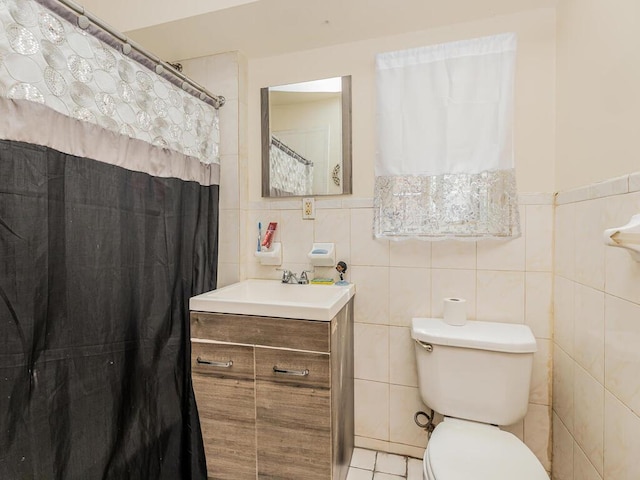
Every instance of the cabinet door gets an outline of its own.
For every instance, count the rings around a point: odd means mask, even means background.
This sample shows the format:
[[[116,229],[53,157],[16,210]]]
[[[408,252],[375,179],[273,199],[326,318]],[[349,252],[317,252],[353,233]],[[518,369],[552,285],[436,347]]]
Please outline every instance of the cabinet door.
[[[201,425],[207,462],[208,478],[224,480],[256,480],[255,403],[253,347],[249,346],[192,342],[192,379]]]
[[[258,478],[263,479],[296,480],[330,480],[332,473],[330,374],[329,354],[281,350],[256,347],[256,390]]]

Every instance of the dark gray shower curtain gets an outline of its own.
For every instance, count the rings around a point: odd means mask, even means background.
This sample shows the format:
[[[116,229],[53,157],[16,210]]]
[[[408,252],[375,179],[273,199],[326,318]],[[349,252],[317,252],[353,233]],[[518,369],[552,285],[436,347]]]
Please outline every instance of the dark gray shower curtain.
[[[198,419],[190,381],[188,297],[216,288],[218,188],[173,178],[161,178],[88,159],[62,153],[47,147],[5,140],[0,142],[0,480],[94,480],[206,479]]]

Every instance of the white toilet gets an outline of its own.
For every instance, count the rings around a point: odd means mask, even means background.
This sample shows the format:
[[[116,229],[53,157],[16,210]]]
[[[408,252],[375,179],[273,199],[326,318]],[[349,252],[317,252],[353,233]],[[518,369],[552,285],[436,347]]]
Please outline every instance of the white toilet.
[[[415,342],[419,389],[422,399],[427,406],[444,416],[444,421],[437,425],[428,443],[424,456],[423,468],[425,480],[549,480],[548,475],[534,454],[513,434],[500,430],[496,425],[510,425],[522,419],[527,411],[533,355],[536,350],[536,342],[529,328],[524,325],[471,321],[462,326],[451,326],[441,319],[427,318],[413,318],[411,336]]]

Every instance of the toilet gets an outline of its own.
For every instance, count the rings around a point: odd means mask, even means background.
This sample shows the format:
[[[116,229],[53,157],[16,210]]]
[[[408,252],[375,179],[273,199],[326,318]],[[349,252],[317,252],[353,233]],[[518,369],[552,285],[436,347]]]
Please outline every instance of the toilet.
[[[435,427],[424,454],[423,475],[425,480],[549,480],[545,469],[528,447],[513,434],[499,429],[498,425],[510,425],[524,418],[527,410],[533,358],[536,348],[535,339],[529,327],[524,325],[477,321],[468,321],[462,326],[452,326],[437,318],[413,318],[411,335],[415,343],[419,390],[423,401],[428,407],[443,415],[445,419]]]

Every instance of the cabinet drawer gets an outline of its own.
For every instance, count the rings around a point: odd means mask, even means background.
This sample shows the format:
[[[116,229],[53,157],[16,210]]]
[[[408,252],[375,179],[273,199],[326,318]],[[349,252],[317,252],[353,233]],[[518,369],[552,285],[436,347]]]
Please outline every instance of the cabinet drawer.
[[[200,312],[191,312],[191,338],[215,340],[224,342],[250,344],[322,352],[329,352],[331,322],[289,319]]]
[[[273,349],[256,347],[255,351],[256,361],[256,380],[289,385],[326,389],[330,389],[330,359],[328,354]]]
[[[254,359],[253,348],[249,346],[211,343],[191,342],[192,352],[191,357],[192,375],[195,376],[242,379],[253,380],[254,374]]]

